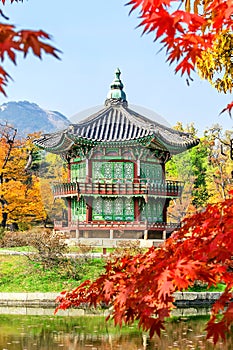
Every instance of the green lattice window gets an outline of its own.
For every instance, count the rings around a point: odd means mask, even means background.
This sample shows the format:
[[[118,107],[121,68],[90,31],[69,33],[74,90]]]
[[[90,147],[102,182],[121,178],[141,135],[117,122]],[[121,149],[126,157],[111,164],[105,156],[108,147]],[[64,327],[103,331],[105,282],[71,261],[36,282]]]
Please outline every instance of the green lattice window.
[[[134,178],[134,163],[130,162],[98,162],[94,161],[92,167],[92,171],[93,179],[99,181],[106,181],[108,182],[113,181],[117,182],[130,181]]]
[[[93,220],[104,220],[103,211],[103,207],[102,198],[100,197],[98,198],[94,198],[93,201],[92,212],[92,216]]]
[[[134,219],[134,202],[132,198],[125,198],[124,209],[124,216],[126,221],[133,221]]]
[[[132,198],[125,198],[121,197],[111,198],[104,198],[100,197],[98,198],[94,198],[93,203],[92,212],[92,216],[93,220],[97,220],[118,221],[133,221],[134,219],[134,202]]]
[[[71,203],[72,221],[78,221],[76,220],[85,221],[86,219],[86,204],[83,198],[84,197],[81,197],[78,202],[77,198],[72,198]]]
[[[104,164],[101,162],[93,162],[92,165],[92,175],[93,179],[100,181],[100,180],[104,178],[104,169],[102,165]]]
[[[114,200],[114,212],[115,220],[123,220],[124,214],[124,207],[123,198],[119,197]]]
[[[124,162],[124,177],[126,180],[127,181],[131,181],[134,176],[134,168],[133,166],[134,164],[130,162],[126,162],[125,164]]]
[[[149,200],[148,203],[146,203],[141,213],[141,220],[147,220],[150,222],[163,222],[163,203],[160,201]]]
[[[104,178],[107,180],[111,180],[113,177],[113,173],[114,163],[108,162],[104,162],[102,166],[103,166]]]
[[[79,162],[81,163],[71,164],[71,181],[73,182],[83,180],[86,178],[86,163],[84,162]]]
[[[162,167],[160,164],[150,163],[146,163],[142,162],[140,165],[140,176],[142,180],[153,182],[162,182],[163,177],[162,174]]]
[[[113,173],[114,179],[118,179],[119,181],[123,178],[124,174],[124,163],[122,162],[115,162],[113,168]]]

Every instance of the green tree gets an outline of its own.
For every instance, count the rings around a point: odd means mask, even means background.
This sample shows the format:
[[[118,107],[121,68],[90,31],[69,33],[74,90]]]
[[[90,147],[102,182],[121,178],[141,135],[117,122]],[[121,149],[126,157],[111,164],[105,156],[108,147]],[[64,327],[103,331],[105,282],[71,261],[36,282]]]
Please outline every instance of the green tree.
[[[170,217],[180,221],[185,215],[190,215],[199,209],[203,208],[208,202],[209,195],[207,190],[206,177],[208,158],[208,149],[204,138],[201,138],[199,143],[196,147],[186,151],[186,152],[173,156],[166,165],[166,170],[167,178],[178,180],[182,179],[184,186],[181,198],[172,202],[169,208],[168,214]],[[197,131],[194,126],[194,124],[188,125],[185,128],[179,121],[175,127],[175,129],[188,133],[197,138]]]

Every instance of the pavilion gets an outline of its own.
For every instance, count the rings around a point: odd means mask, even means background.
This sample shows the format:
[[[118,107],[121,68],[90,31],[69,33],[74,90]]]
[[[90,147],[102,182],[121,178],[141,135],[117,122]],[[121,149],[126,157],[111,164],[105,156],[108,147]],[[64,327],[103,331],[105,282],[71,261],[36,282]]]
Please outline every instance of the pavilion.
[[[165,164],[174,155],[185,151],[197,145],[199,140],[194,138],[189,134],[178,131],[157,122],[129,108],[120,75],[121,71],[117,69],[103,108],[79,122],[71,125],[65,130],[49,134],[45,134],[35,141],[36,145],[47,151],[60,155],[67,164],[68,172],[68,182],[55,184],[53,188],[54,198],[64,198],[67,204],[67,217],[64,222],[54,222],[54,230],[66,232],[72,237],[81,240],[94,241],[99,245],[116,245],[118,240],[144,240],[150,245],[169,236],[179,223],[167,223],[167,210],[170,200],[181,197],[183,182],[165,180]]]

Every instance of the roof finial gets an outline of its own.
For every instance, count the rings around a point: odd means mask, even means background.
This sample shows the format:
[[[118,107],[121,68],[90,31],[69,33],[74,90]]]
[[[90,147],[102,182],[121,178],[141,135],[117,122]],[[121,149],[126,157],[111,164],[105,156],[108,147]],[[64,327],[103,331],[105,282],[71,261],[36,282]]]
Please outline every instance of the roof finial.
[[[107,105],[118,102],[123,102],[127,103],[126,99],[126,95],[123,89],[124,86],[120,78],[121,72],[119,68],[117,68],[115,72],[115,77],[113,81],[110,86],[111,89],[108,94],[105,103]]]

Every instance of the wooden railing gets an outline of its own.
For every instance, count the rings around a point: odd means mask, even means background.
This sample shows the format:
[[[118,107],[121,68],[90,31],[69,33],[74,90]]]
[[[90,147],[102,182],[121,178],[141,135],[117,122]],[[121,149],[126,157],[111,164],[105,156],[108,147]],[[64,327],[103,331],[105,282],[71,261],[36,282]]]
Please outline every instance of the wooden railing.
[[[165,230],[170,231],[180,227],[180,224],[176,223],[153,222],[142,221],[122,222],[98,221],[88,222],[84,222],[76,221],[68,223],[63,221],[54,221],[54,230],[65,230],[69,231],[74,230],[82,230],[109,229],[113,229],[136,230],[156,230],[161,231]]]
[[[170,180],[163,182],[145,182],[145,180],[134,179],[130,182],[124,181],[126,182],[109,182],[105,181],[101,182],[80,182],[60,183],[53,186],[53,191],[54,197],[64,197],[72,195],[97,195],[95,194],[104,195],[153,195],[173,197],[180,197],[183,187],[183,183],[179,181],[170,181]]]

